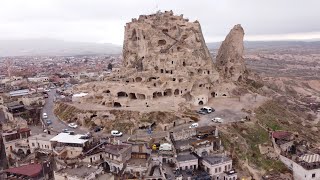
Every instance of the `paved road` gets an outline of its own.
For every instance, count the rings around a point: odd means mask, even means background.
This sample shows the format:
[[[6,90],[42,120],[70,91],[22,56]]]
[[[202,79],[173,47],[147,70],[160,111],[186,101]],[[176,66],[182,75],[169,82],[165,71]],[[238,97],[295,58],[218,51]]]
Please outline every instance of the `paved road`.
[[[64,122],[59,120],[55,115],[54,112],[54,101],[56,94],[57,96],[56,91],[55,89],[51,89],[49,93],[48,91],[48,98],[46,98],[46,102],[42,110],[42,113],[47,113],[48,117],[52,122],[52,123],[53,124],[49,125],[49,129],[50,129],[54,132],[58,133],[62,131],[63,129],[67,129],[72,130],[79,134],[81,133],[85,133],[86,131],[80,128],[72,129],[68,127],[67,123]]]

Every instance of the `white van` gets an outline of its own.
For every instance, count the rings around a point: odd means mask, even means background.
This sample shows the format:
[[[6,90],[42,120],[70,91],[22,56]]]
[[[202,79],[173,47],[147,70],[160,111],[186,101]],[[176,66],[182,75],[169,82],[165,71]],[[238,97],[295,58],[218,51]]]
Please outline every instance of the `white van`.
[[[43,113],[42,118],[44,119],[48,118],[48,117],[47,113]]]
[[[203,107],[199,110],[206,112],[206,113],[210,113],[214,112],[214,109],[210,107],[205,106]]]
[[[190,125],[189,128],[194,128],[198,127],[198,123],[194,123]]]
[[[171,151],[172,149],[172,145],[168,143],[164,143],[160,145],[159,150],[167,151]]]
[[[218,117],[216,117],[212,119],[213,122],[218,123],[223,123],[223,119]]]

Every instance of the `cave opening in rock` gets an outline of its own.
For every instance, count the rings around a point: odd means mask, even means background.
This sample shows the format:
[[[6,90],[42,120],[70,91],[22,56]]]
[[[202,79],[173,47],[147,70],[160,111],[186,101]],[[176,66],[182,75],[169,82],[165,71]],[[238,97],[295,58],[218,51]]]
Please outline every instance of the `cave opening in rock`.
[[[122,107],[121,104],[122,103],[116,102],[114,102],[114,107]]]

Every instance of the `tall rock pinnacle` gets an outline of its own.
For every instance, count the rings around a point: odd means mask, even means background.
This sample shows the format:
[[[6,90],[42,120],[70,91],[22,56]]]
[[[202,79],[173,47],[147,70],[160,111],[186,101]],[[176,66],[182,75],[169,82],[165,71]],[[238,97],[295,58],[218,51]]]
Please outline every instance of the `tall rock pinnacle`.
[[[240,24],[238,24],[233,27],[222,43],[219,49],[216,59],[217,68],[219,72],[222,76],[222,78],[228,79],[234,81],[241,81],[246,78],[247,74],[246,73],[246,68],[243,56],[244,47],[243,43],[244,31]]]

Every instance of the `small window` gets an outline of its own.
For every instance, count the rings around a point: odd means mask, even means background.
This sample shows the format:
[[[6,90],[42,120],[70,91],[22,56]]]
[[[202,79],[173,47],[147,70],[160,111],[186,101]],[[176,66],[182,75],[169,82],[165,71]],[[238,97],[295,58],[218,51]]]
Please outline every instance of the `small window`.
[[[315,174],[316,173],[312,174],[312,178],[315,178]]]
[[[33,142],[32,144],[33,148],[35,145]]]

